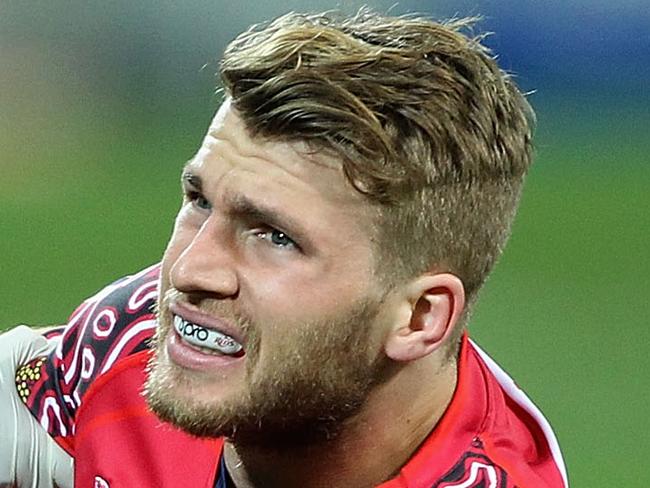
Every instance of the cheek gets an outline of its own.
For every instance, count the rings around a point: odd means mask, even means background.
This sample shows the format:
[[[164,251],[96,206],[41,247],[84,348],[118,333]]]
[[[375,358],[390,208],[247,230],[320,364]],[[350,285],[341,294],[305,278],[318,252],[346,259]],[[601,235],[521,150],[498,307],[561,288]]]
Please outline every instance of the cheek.
[[[369,288],[369,279],[367,274],[358,272],[327,272],[311,269],[299,269],[292,267],[291,272],[266,271],[259,268],[249,270],[244,274],[242,299],[246,300],[246,308],[249,316],[259,323],[270,321],[278,324],[289,323],[296,324],[317,322],[324,317],[336,316],[341,310],[345,310],[367,297]]]
[[[170,276],[172,268],[191,241],[191,237],[187,237],[175,227],[175,228],[165,250],[161,260],[160,283],[159,289],[161,298],[164,297],[165,293],[171,288],[171,278]]]
[[[174,263],[191,243],[199,228],[187,214],[184,206],[180,211],[175,221],[171,236],[163,255],[162,264],[162,269],[166,277]]]

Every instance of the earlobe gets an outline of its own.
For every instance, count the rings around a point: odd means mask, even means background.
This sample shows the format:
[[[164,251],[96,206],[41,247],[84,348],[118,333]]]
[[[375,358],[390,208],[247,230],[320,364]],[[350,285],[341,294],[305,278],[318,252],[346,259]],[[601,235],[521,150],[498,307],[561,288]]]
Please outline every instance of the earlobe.
[[[421,276],[409,284],[402,302],[398,321],[387,338],[385,345],[385,351],[388,357],[397,361],[411,361],[425,357],[445,344],[451,333],[458,324],[465,302],[464,288],[459,278],[449,273]]]

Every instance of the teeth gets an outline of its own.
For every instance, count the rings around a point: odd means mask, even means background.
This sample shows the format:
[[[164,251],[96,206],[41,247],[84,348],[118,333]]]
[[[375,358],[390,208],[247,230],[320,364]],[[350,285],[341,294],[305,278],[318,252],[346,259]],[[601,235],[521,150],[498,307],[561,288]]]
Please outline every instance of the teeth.
[[[222,354],[229,355],[233,355],[241,351],[244,348],[230,336],[222,333],[185,320],[179,316],[174,316],[174,327],[183,340],[190,344],[199,348],[204,348],[210,351],[216,351]]]

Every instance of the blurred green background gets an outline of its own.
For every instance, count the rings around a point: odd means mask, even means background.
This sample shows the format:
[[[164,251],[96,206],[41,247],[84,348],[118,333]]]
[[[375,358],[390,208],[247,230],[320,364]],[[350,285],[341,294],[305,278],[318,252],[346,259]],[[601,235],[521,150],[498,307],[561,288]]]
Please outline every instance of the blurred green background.
[[[511,243],[486,288],[471,325],[474,336],[518,381],[547,415],[559,436],[573,487],[648,486],[650,363],[646,349],[650,343],[648,303],[650,260],[647,256],[650,227],[650,10],[647,1],[486,1],[428,2],[367,1],[381,11],[424,13],[436,17],[483,14],[479,31],[495,31],[487,42],[498,54],[502,67],[513,72],[538,112],[537,160],[529,179]],[[194,152],[218,102],[214,92],[216,65],[224,44],[247,26],[291,10],[358,9],[360,2],[287,1],[283,2],[156,1],[142,0],[105,2],[1,0],[0,13],[0,325],[61,323],[80,301],[114,279],[157,261],[167,240],[179,198],[178,179],[181,166]]]

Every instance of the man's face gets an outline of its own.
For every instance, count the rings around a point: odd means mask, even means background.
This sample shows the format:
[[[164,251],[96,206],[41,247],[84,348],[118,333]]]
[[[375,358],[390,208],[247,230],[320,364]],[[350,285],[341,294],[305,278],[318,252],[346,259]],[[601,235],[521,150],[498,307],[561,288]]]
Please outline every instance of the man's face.
[[[386,322],[382,317],[383,291],[373,275],[371,208],[347,182],[339,165],[334,160],[309,153],[303,145],[251,140],[236,112],[226,102],[219,110],[197,155],[188,163],[183,176],[184,199],[162,265],[156,353],[145,392],[152,408],[163,418],[196,435],[223,436],[259,442],[282,433],[287,441],[334,435],[340,422],[358,410],[376,381],[385,362],[381,347]]]

